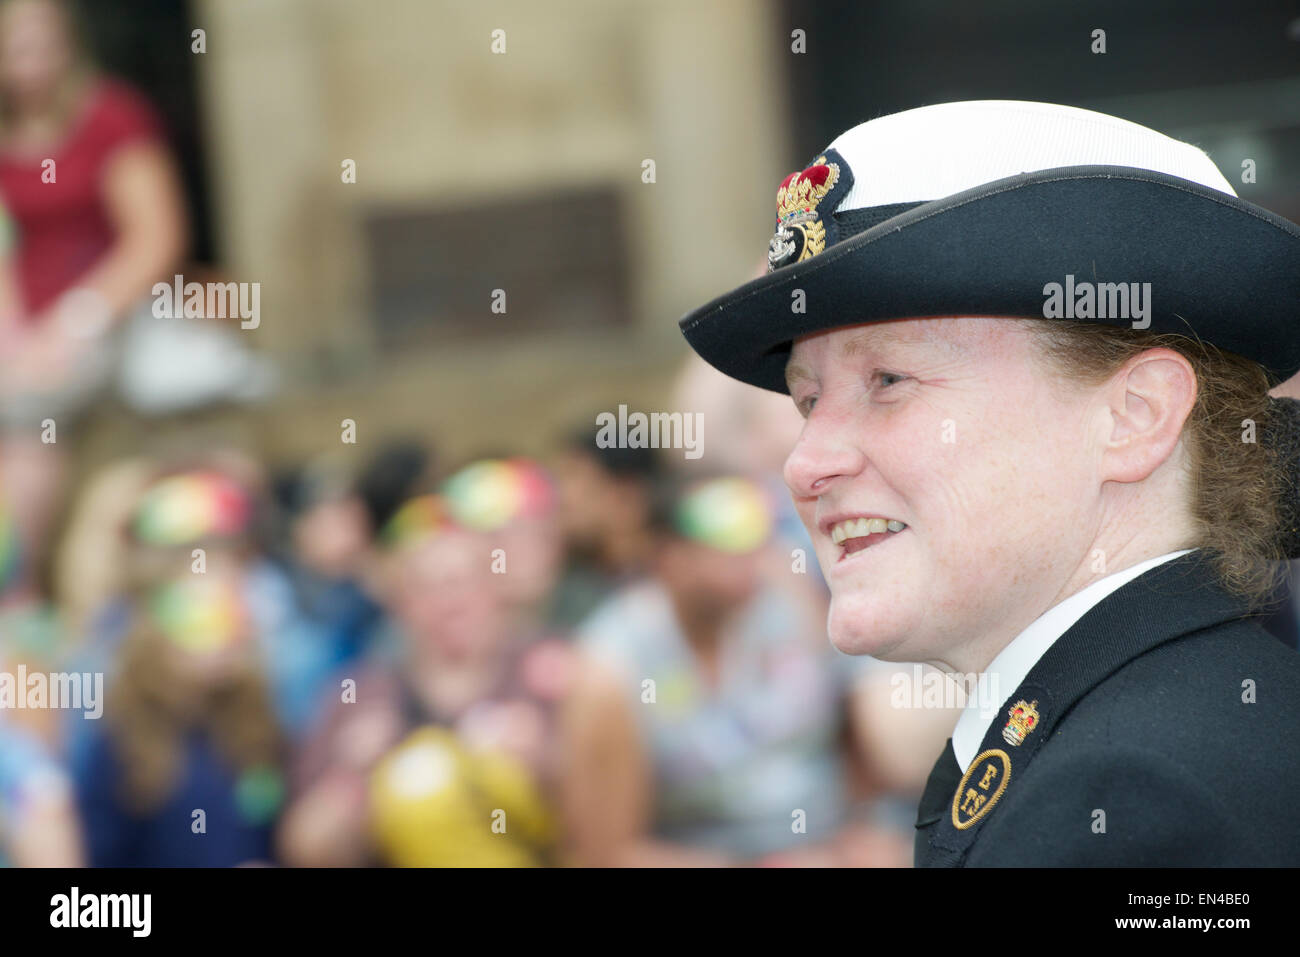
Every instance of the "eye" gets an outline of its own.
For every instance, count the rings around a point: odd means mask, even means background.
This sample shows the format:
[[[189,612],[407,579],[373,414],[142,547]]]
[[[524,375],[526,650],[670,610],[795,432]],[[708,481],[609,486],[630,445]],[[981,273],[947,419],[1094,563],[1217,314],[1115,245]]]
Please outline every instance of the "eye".
[[[814,395],[800,399],[795,402],[796,407],[800,414],[805,418],[809,416],[818,398]]]
[[[886,388],[899,382],[904,381],[907,377],[900,374],[884,371],[878,371],[874,373],[874,377],[880,384],[882,388]]]

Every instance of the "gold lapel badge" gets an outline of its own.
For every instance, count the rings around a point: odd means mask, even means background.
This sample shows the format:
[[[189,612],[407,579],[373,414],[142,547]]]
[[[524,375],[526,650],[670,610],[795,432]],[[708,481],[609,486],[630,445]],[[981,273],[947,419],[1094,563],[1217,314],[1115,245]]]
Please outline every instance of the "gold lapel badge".
[[[1018,746],[1022,744],[1029,733],[1033,731],[1039,721],[1039,714],[1036,708],[1037,700],[1027,703],[1021,698],[1008,712],[1010,718],[1002,733],[1003,738],[1009,745]]]
[[[1009,781],[1011,770],[1010,757],[1005,751],[995,749],[983,752],[974,759],[962,779],[954,795],[952,807],[952,821],[957,830],[963,830],[973,825],[991,810],[1001,796]]]

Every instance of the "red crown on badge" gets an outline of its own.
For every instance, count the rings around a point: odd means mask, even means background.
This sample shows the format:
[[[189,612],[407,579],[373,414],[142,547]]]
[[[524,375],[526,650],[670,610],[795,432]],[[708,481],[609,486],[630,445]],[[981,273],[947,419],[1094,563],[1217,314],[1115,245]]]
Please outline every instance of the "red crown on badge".
[[[839,166],[834,163],[826,164],[826,157],[821,156],[806,170],[789,174],[779,186],[777,194],[778,223],[796,222],[801,215],[815,216],[817,205],[835,185],[839,177]]]
[[[1039,714],[1036,708],[1037,701],[1026,703],[1022,698],[1008,712],[1010,719],[1003,731],[1003,738],[1009,744],[1016,746],[1022,744],[1028,734],[1033,731],[1039,721]]]

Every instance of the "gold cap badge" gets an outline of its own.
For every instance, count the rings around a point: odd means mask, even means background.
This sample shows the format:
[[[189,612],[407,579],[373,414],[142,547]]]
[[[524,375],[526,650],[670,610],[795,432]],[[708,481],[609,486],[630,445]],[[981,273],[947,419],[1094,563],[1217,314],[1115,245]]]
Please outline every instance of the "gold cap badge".
[[[804,260],[823,251],[826,243],[826,230],[818,205],[840,181],[840,167],[824,155],[817,158],[813,165],[802,171],[790,174],[779,186],[777,198],[777,229],[769,245],[769,271],[791,263]]]

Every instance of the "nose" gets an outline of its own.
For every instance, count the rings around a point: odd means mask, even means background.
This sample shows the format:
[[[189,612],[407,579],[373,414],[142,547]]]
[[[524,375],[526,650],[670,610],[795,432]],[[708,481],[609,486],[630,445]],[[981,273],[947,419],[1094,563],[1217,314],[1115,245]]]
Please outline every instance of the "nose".
[[[851,423],[836,415],[820,401],[807,419],[798,441],[785,462],[783,473],[785,481],[795,498],[808,498],[823,494],[837,477],[857,475],[865,466],[865,457],[853,437]]]

